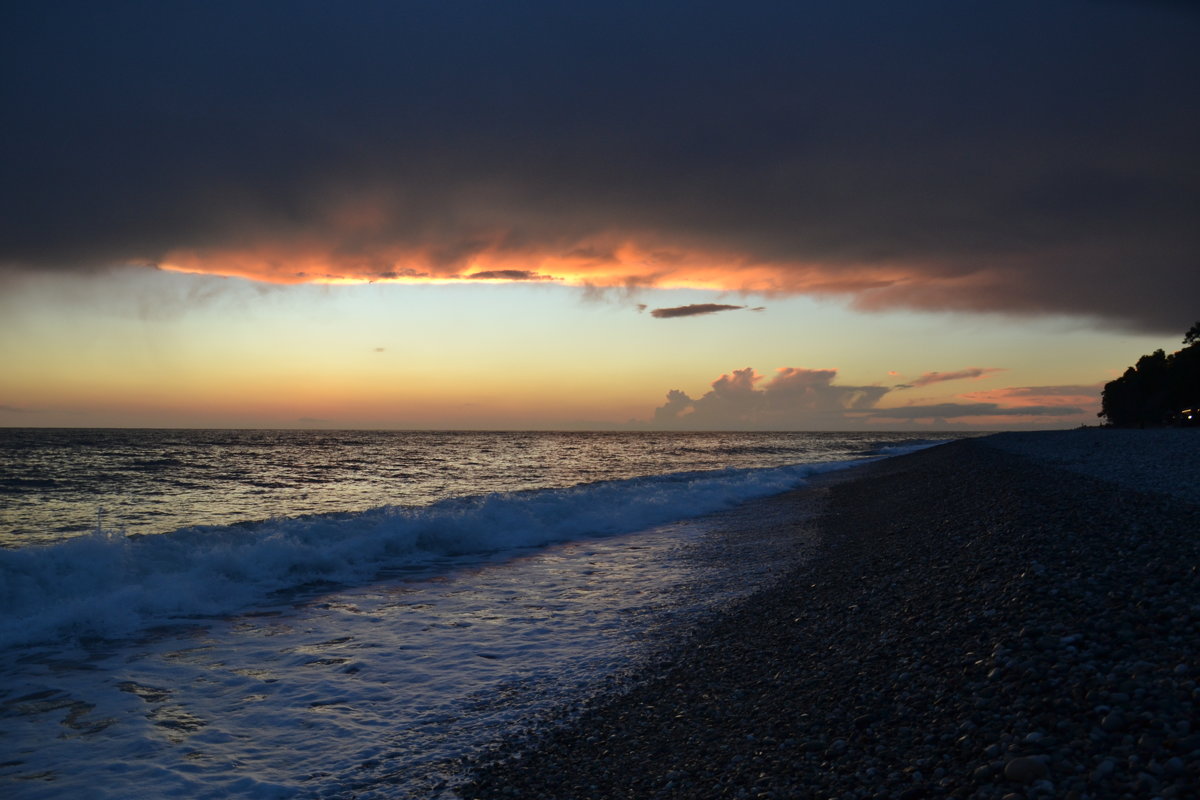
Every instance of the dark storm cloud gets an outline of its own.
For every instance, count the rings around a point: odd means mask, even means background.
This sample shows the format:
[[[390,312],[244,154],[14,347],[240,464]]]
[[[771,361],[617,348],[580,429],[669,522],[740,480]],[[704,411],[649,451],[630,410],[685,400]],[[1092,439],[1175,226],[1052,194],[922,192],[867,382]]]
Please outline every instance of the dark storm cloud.
[[[650,311],[651,316],[658,318],[674,318],[710,314],[723,311],[745,309],[745,306],[707,303],[703,304],[694,304],[676,307],[658,308]]]
[[[0,17],[0,102],[0,263],[10,268],[80,268],[117,262],[159,263],[180,252],[204,272],[250,257],[241,271],[280,281],[327,273],[322,264],[367,277],[501,271],[530,253],[571,261],[583,274],[624,258],[597,283],[643,285],[665,280],[720,284],[849,296],[858,309],[915,308],[1093,315],[1130,327],[1174,333],[1194,321],[1200,289],[1200,192],[1199,17],[1178,5],[1029,0],[1005,3],[604,3],[53,2],[4,4]],[[696,253],[715,254],[703,281],[696,272]],[[315,248],[320,257],[296,267],[297,254]]]

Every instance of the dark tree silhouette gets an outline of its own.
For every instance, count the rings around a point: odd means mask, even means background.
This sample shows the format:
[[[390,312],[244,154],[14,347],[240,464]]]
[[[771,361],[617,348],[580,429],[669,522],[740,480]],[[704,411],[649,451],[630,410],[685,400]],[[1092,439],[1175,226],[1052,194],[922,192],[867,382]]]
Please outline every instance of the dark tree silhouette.
[[[1200,342],[1200,320],[1189,329],[1185,335],[1183,342],[1186,346]]]
[[[1135,427],[1200,424],[1200,321],[1185,334],[1183,349],[1167,356],[1161,349],[1139,358],[1135,366],[1128,368],[1122,377],[1108,383],[1103,390],[1100,416],[1107,419],[1109,425],[1119,427]]]

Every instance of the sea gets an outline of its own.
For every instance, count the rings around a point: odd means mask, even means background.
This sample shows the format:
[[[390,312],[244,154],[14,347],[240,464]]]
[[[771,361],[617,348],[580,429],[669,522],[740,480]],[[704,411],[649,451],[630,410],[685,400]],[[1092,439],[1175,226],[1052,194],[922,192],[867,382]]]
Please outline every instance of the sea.
[[[0,798],[454,798],[463,760],[541,724],[564,720],[587,699],[612,691],[724,607],[782,575],[811,552],[810,534],[773,498],[829,472],[939,443],[949,436],[890,433],[623,433],[0,429]]]

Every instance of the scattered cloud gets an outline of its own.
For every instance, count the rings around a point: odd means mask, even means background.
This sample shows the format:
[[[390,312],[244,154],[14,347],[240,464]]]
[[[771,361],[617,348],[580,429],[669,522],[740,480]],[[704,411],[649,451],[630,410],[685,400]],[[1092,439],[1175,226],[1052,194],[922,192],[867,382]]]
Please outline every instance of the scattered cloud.
[[[554,281],[558,279],[548,275],[544,275],[529,270],[500,269],[496,270],[488,270],[472,273],[464,277],[475,280],[520,281]]]
[[[1083,414],[1084,410],[1080,408],[1067,406],[1047,406],[1033,405],[1014,407],[1002,406],[996,403],[943,403],[939,404],[905,406],[872,410],[871,416],[878,418],[913,420],[914,419],[955,419],[967,417],[1019,416],[1067,416]]]
[[[721,375],[702,396],[694,398],[680,389],[672,389],[654,413],[651,426],[670,429],[803,429],[818,430],[851,429],[874,425],[924,420],[979,425],[993,418],[997,421],[1021,418],[1053,420],[1076,416],[1088,418],[1096,412],[1100,386],[1056,386],[1010,387],[962,395],[967,402],[920,403],[882,408],[879,403],[898,387],[842,385],[837,383],[837,369],[780,368],[769,379],[749,367]]]
[[[699,398],[692,398],[681,390],[673,389],[667,393],[666,402],[655,410],[652,424],[657,427],[687,429],[756,428],[760,429],[829,428],[844,423],[848,412],[870,410],[889,391],[888,387],[835,385],[837,370],[816,370],[793,367],[780,368],[769,381],[748,367],[721,376],[711,384],[711,389]]]
[[[640,312],[644,311],[648,306],[639,301],[644,290],[651,287],[647,284],[643,284],[636,282],[625,282],[618,285],[603,285],[586,280],[579,284],[582,291],[581,295],[582,301],[597,303],[613,303],[621,305],[632,306]]]
[[[692,304],[678,307],[658,308],[651,310],[650,315],[656,318],[673,318],[711,314],[723,311],[744,309],[746,306],[731,305],[723,304],[703,303],[705,304]]]
[[[966,369],[945,373],[935,371],[924,373],[902,388],[923,387],[935,383],[965,379],[977,379],[998,372],[1004,371],[1004,368],[990,368],[970,367]]]
[[[1099,407],[1100,395],[1103,388],[1103,383],[1091,385],[1040,386],[1020,387],[1008,387],[961,394],[960,398],[974,402],[996,402],[1008,407],[1052,406],[1065,407],[1081,407],[1086,410],[1096,411]]]
[[[389,269],[374,274],[373,278],[369,275],[367,280],[390,280],[413,279],[426,279],[434,277],[432,273],[410,269]]]

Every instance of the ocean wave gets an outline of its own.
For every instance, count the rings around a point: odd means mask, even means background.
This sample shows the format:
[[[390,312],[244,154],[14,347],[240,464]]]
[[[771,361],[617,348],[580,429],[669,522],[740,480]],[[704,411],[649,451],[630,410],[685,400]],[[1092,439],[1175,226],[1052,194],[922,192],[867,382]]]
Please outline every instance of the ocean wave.
[[[903,455],[947,443],[948,439],[938,439],[934,440],[913,440],[900,445],[888,445],[880,444],[867,449],[864,454],[872,456],[892,456]]]
[[[568,488],[490,494],[445,500],[423,507],[385,506],[366,511],[276,519],[228,526],[191,527],[160,535],[130,536],[109,529],[50,545],[0,551],[0,646],[35,643],[51,639],[125,636],[156,623],[237,612],[280,592],[315,583],[351,585],[371,580],[385,570],[432,563],[450,557],[483,556],[581,538],[634,532],[648,527],[719,510],[802,485],[808,476],[860,464],[859,460],[769,468],[702,471],[583,484]]]

